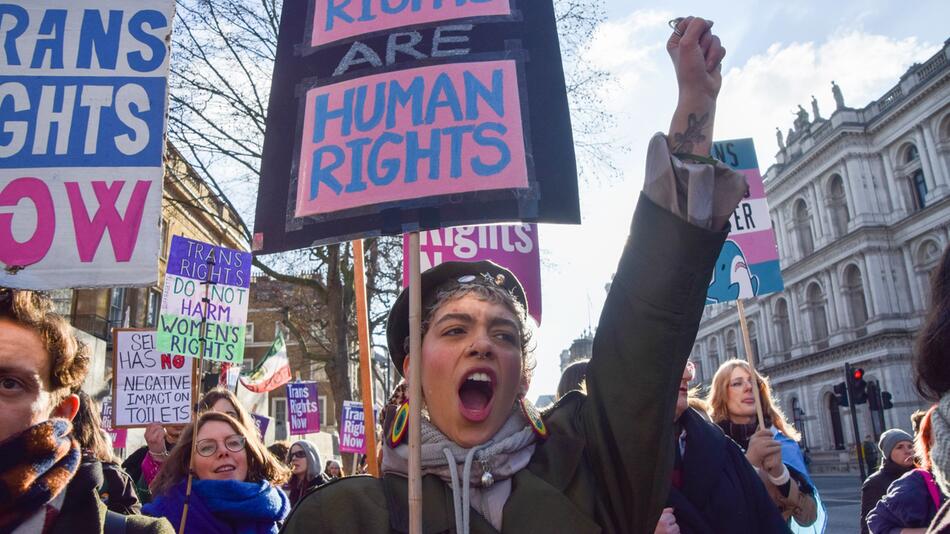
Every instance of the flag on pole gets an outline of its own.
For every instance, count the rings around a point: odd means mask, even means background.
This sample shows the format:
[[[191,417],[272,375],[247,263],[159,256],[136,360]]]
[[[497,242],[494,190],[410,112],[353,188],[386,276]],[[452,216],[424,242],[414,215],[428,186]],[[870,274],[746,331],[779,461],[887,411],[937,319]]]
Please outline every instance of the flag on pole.
[[[241,366],[232,364],[228,362],[224,362],[221,367],[218,386],[232,391],[236,388],[241,370]]]
[[[248,376],[241,376],[240,381],[243,386],[254,393],[264,393],[286,384],[291,380],[291,372],[284,336],[282,330],[278,329],[277,336],[264,358]]]

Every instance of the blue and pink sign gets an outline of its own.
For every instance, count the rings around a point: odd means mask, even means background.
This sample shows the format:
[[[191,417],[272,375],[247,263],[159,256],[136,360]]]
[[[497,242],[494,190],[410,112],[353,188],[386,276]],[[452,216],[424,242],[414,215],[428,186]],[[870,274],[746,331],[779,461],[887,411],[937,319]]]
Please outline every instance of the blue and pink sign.
[[[465,261],[472,262],[489,260],[512,271],[524,287],[530,315],[540,326],[542,313],[540,262],[537,224],[460,226],[428,231],[420,233],[421,270],[424,271],[448,261]],[[408,286],[408,236],[404,236],[403,287]]]
[[[161,217],[170,43],[175,10],[174,0],[137,0],[129,3],[110,0],[16,0],[0,2],[0,33],[4,42],[0,57],[0,286],[33,289],[84,287],[151,286],[157,281],[160,238],[157,231]]]
[[[746,176],[749,186],[749,195],[739,203],[730,221],[732,227],[718,259],[707,293],[706,304],[732,301],[781,291],[784,287],[775,236],[770,217],[768,205],[752,138],[714,142],[712,155]]]
[[[317,386],[316,382],[296,382],[287,384],[288,415],[290,435],[299,435],[320,432],[320,417]]]

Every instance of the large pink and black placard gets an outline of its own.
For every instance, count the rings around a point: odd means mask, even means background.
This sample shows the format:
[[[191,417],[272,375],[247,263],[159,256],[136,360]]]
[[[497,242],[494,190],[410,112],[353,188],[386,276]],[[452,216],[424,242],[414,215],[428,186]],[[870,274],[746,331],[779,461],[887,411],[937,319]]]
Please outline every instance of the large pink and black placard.
[[[464,224],[512,221],[579,223],[579,215],[573,142],[552,1],[544,0],[529,5],[521,0],[286,0],[284,6],[268,116],[254,238],[255,252],[270,253],[355,238]]]

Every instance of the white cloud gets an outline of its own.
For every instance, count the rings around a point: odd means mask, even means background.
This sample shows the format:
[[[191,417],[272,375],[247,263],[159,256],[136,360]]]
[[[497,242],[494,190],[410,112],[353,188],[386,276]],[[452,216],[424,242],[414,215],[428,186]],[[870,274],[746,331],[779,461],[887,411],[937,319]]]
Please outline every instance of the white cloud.
[[[833,33],[824,43],[809,42],[771,45],[764,53],[750,57],[743,65],[731,67],[725,74],[717,116],[717,138],[754,137],[762,171],[774,162],[774,155],[777,151],[775,132],[776,125],[785,133],[793,122],[793,112],[800,103],[811,115],[811,94],[817,98],[822,116],[826,118],[835,110],[830,83],[834,79],[842,89],[847,106],[859,108],[878,98],[892,86],[913,62],[926,60],[940,45],[921,43],[915,38],[897,39],[853,30]]]

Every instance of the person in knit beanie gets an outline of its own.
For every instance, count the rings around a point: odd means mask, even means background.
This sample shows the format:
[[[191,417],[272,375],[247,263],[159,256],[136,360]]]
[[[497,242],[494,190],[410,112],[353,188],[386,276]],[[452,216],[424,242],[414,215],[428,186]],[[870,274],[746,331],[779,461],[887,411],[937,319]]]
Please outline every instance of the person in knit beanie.
[[[930,452],[930,460],[934,477],[944,494],[950,494],[950,247],[944,251],[938,266],[931,275],[931,305],[924,325],[917,338],[913,361],[918,392],[926,399],[937,403],[930,414],[932,441]],[[935,532],[941,531],[950,532],[950,508],[943,506],[930,529]]]
[[[861,490],[861,530],[862,534],[868,533],[867,516],[885,494],[890,485],[908,471],[914,468],[914,438],[908,433],[900,429],[891,429],[884,432],[879,439],[878,447],[880,448],[882,461],[879,469],[866,479]]]

